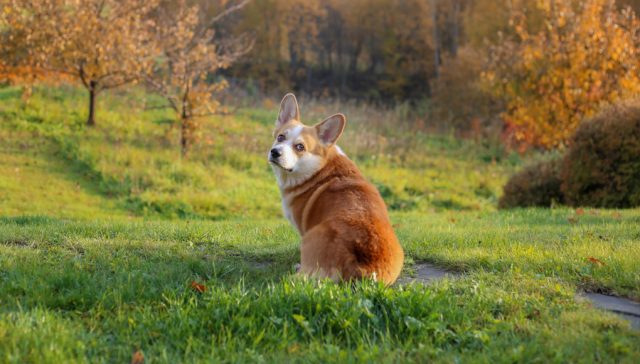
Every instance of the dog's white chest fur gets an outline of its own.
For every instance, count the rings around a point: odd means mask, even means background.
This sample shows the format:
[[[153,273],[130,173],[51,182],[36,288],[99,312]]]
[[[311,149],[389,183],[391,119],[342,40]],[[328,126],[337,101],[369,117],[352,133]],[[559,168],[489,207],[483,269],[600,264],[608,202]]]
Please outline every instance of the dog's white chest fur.
[[[287,198],[283,195],[282,198],[282,206],[283,212],[285,216],[296,229],[300,232],[300,230],[295,221],[291,208],[289,199]]]
[[[285,194],[285,189],[303,183],[314,175],[319,170],[322,165],[322,161],[317,156],[307,155],[300,160],[293,173],[288,173],[277,167],[273,167],[273,168],[281,193],[283,214],[297,230],[301,233],[300,228],[296,222],[293,213],[291,205],[295,196],[293,193]],[[345,156],[344,152],[336,145],[336,148],[339,154]]]

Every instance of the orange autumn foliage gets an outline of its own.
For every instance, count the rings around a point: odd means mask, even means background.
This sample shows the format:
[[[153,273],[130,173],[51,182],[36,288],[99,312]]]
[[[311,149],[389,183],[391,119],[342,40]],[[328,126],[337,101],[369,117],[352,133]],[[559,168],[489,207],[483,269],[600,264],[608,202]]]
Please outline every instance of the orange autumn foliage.
[[[20,65],[25,77],[36,77],[43,73],[75,79],[89,92],[89,108],[87,124],[95,125],[96,96],[102,91],[137,82],[142,74],[149,71],[157,52],[150,35],[155,31],[155,25],[148,15],[157,6],[159,0],[21,0],[3,0],[0,15],[0,26],[3,30],[0,41],[0,53],[6,65]],[[14,77],[22,77],[22,73],[14,73]]]
[[[506,100],[508,106],[502,117],[513,132],[513,139],[522,145],[530,145],[552,148],[565,145],[576,129],[581,120],[594,114],[604,104],[613,103],[640,93],[640,23],[630,8],[619,9],[614,0],[587,0],[580,2],[568,0],[545,0],[537,2],[537,10],[541,12],[544,20],[539,30],[532,30],[528,23],[528,12],[514,10],[510,22],[515,31],[515,36],[504,40],[490,50],[489,66],[483,77],[494,94]]]
[[[165,99],[168,105],[175,113],[180,129],[180,142],[182,155],[187,156],[189,149],[198,140],[199,121],[203,117],[220,113],[221,106],[216,96],[227,87],[227,81],[217,81],[210,79],[220,70],[226,68],[251,49],[252,40],[243,35],[225,38],[221,40],[216,38],[215,27],[216,23],[230,14],[243,8],[249,1],[245,0],[230,3],[225,9],[210,19],[203,18],[201,14],[210,11],[204,4],[193,4],[185,0],[179,0],[155,9],[155,19],[158,25],[153,40],[159,50],[157,59],[150,72],[143,74],[146,84]]]

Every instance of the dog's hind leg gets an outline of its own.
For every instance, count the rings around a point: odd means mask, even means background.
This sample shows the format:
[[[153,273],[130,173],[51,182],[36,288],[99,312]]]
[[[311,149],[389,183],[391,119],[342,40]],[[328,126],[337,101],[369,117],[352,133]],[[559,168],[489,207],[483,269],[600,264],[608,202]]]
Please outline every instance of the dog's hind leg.
[[[348,242],[342,241],[336,230],[332,227],[330,221],[316,226],[310,230],[303,236],[301,250],[301,266],[300,273],[309,276],[321,279],[328,278],[335,281],[360,279],[364,274],[358,263],[357,258],[353,253]]]

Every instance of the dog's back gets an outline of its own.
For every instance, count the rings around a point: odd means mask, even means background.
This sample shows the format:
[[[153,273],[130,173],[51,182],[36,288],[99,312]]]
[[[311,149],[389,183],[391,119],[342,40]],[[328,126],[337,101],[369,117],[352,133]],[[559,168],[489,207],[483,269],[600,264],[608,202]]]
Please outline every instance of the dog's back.
[[[394,282],[400,274],[403,262],[403,252],[392,229],[384,202],[375,187],[365,180],[353,162],[334,149],[327,157],[327,162],[321,170],[302,184],[283,191],[283,197],[288,201],[292,216],[302,236],[301,259],[301,272],[310,275],[347,280],[371,277],[389,284]]]

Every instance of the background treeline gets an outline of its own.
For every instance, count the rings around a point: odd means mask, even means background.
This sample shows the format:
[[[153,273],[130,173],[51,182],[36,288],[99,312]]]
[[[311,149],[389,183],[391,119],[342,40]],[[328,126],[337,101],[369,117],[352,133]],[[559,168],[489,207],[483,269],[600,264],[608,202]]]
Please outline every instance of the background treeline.
[[[249,90],[262,91],[274,96],[292,90],[319,97],[351,98],[385,104],[410,101],[414,107],[426,106],[430,126],[455,130],[464,135],[477,137],[500,136],[506,145],[521,148],[536,146],[551,148],[565,145],[581,120],[594,114],[604,104],[635,96],[639,90],[640,29],[635,14],[640,7],[640,0],[586,0],[402,0],[261,0],[253,2],[221,26],[231,33],[253,33],[256,41],[250,53],[223,73]]]
[[[540,3],[569,3],[578,8],[583,1],[492,0],[256,0],[220,26],[227,32],[250,32],[255,35],[256,43],[250,54],[232,67],[227,74],[245,82],[250,80],[263,90],[279,90],[292,89],[319,96],[331,95],[381,100],[421,99],[432,96],[437,88],[433,83],[443,72],[442,68],[452,65],[461,54],[465,62],[473,61],[481,63],[490,45],[500,44],[504,37],[517,34],[512,17],[516,13],[527,14],[532,32],[544,25]],[[640,9],[640,0],[620,0],[616,4],[621,8],[630,5],[635,9]],[[467,55],[470,49],[480,52],[472,57]]]
[[[435,76],[434,49],[446,44],[454,53],[459,41],[450,28],[459,23],[454,14],[446,14],[454,10],[448,1],[439,7],[441,22],[440,28],[449,30],[438,37],[439,45],[435,46],[433,36],[433,14],[429,0],[353,0],[304,1],[265,0],[255,1],[243,12],[228,22],[236,31],[250,31],[255,33],[256,45],[250,55],[229,70],[229,74],[245,81],[252,80],[262,90],[283,90],[288,88],[313,95],[364,98],[368,100],[422,98],[430,94],[429,80]]]
[[[636,16],[640,1],[632,0],[241,0],[132,0],[127,2],[112,0],[0,0],[0,78],[16,84],[32,81],[71,80],[85,87],[89,94],[88,125],[95,124],[96,97],[101,91],[133,84],[143,84],[166,100],[161,106],[173,109],[182,134],[183,154],[194,141],[200,118],[223,111],[221,91],[231,89],[236,101],[251,96],[277,98],[288,90],[323,99],[352,99],[385,106],[403,104],[411,106],[410,122],[441,130],[453,130],[460,136],[498,140],[509,148],[564,148],[581,121],[596,114],[604,106],[636,97],[640,92],[640,23]]]

